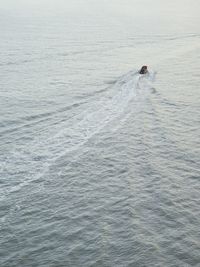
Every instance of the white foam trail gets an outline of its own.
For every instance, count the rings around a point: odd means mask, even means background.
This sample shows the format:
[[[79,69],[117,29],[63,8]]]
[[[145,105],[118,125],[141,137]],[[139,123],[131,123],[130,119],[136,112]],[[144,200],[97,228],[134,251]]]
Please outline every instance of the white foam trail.
[[[135,96],[137,92],[138,82],[140,78],[140,75],[131,72],[119,79],[114,86],[116,94],[112,97],[94,104],[92,108],[80,119],[65,129],[58,133],[54,137],[47,140],[48,147],[50,143],[55,144],[55,140],[59,140],[58,147],[54,146],[54,157],[56,152],[57,157],[75,149],[79,146],[88,141],[92,136],[100,131],[108,123],[122,114],[129,101]],[[64,145],[63,153],[61,153],[60,148],[60,144]]]
[[[9,193],[19,190],[23,186],[32,181],[40,178],[47,172],[52,164],[61,157],[72,151],[76,150],[86,143],[89,139],[99,132],[103,128],[112,121],[122,116],[125,109],[129,104],[130,101],[139,94],[143,94],[145,90],[151,87],[150,83],[155,79],[155,73],[151,73],[147,75],[141,75],[132,71],[131,71],[119,79],[113,86],[115,95],[106,99],[97,101],[91,105],[89,109],[84,111],[78,118],[75,118],[71,121],[66,121],[62,126],[61,130],[54,135],[44,139],[44,137],[36,138],[22,149],[13,151],[9,158],[7,156],[6,168],[2,171],[11,170],[8,168],[15,168],[15,176],[22,171],[25,173],[25,180],[20,184],[13,187],[9,190]],[[15,167],[12,166],[15,161]]]

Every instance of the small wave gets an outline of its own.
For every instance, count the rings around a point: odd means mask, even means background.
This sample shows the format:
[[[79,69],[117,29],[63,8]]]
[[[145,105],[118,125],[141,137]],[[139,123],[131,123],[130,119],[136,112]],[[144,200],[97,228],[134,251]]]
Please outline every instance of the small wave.
[[[0,131],[0,138],[7,138],[7,134],[10,134],[20,132],[24,129],[33,127],[42,123],[47,120],[53,120],[54,117],[71,110],[72,109],[77,108],[83,104],[87,102],[85,101],[80,101],[66,106],[53,111],[46,112],[34,115],[27,116],[21,117],[17,120],[14,120],[2,122],[2,125],[1,123],[0,128],[2,128],[2,131]],[[7,130],[7,127],[11,127],[9,128]],[[61,121],[62,121],[62,119],[58,120]],[[14,128],[13,126],[14,124]]]

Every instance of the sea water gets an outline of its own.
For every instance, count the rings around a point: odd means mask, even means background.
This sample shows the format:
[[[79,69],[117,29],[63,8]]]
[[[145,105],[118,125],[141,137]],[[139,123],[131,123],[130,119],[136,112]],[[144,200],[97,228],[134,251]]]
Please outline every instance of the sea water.
[[[194,0],[175,1],[125,0],[107,1],[103,0],[15,1],[0,1],[0,141],[0,267],[19,267],[40,266],[45,267],[76,266],[112,266],[122,267],[129,266],[200,266],[200,182],[200,144],[199,119],[200,110],[199,75],[200,59],[199,2]],[[149,75],[139,75],[138,71],[142,65],[148,65]]]

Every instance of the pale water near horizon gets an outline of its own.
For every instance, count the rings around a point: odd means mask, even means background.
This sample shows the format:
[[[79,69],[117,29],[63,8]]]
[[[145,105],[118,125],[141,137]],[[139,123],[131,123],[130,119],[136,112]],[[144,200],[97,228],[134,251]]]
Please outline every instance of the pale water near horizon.
[[[0,0],[0,90],[1,94],[0,125],[0,267],[24,267],[97,266],[101,267],[188,266],[200,266],[200,137],[200,106],[199,79],[200,56],[199,2],[186,0],[168,3],[164,1],[136,0],[96,1],[88,0],[62,1],[19,1],[15,6],[12,0],[6,3]],[[144,64],[149,66],[150,74],[143,77],[136,72]]]

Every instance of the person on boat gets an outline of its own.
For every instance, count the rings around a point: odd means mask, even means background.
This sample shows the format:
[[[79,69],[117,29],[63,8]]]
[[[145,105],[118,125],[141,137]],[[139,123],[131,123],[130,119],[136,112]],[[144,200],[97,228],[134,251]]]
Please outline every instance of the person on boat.
[[[139,72],[140,74],[144,74],[148,73],[147,66],[142,66],[141,70]]]

